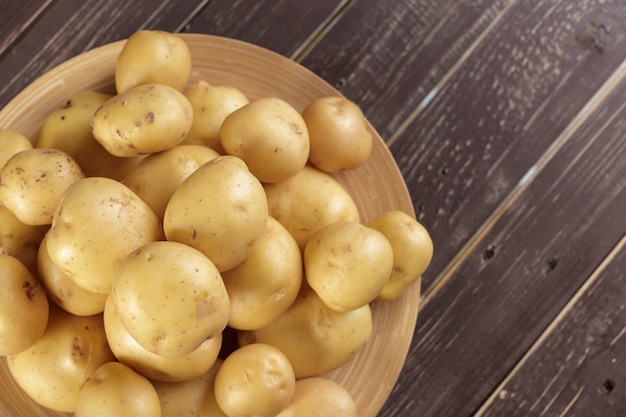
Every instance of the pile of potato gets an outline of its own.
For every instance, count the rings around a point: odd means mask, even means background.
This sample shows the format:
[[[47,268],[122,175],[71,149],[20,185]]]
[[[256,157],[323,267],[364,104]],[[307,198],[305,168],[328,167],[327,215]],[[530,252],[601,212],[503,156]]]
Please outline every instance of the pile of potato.
[[[131,35],[117,58],[114,95],[90,91],[79,92],[46,119],[34,144],[19,133],[0,129],[0,286],[0,351],[17,383],[37,404],[77,416],[312,416],[356,416],[356,403],[345,389],[322,375],[348,362],[372,334],[371,302],[393,300],[419,279],[431,260],[433,248],[427,230],[409,215],[395,210],[363,222],[352,198],[331,174],[360,166],[368,160],[373,142],[359,107],[343,97],[320,97],[301,112],[276,96],[250,100],[234,86],[214,86],[205,80],[190,84],[192,58],[185,42],[172,33],[144,30]],[[227,349],[226,339],[235,335],[237,345]]]

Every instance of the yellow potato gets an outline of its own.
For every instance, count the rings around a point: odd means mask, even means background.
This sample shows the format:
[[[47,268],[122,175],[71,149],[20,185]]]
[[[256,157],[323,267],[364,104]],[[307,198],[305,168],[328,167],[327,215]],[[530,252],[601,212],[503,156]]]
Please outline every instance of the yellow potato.
[[[297,379],[324,374],[333,370],[348,362],[366,343],[372,332],[372,318],[370,304],[348,312],[337,312],[327,307],[309,286],[305,286],[290,309],[264,328],[250,331],[238,331],[239,345],[246,345],[252,343],[265,343],[276,347],[286,355],[293,368]]]
[[[201,165],[209,160],[219,156],[217,152],[207,147],[198,145],[179,145],[168,150],[146,156],[137,167],[130,172],[121,182],[127,186],[134,192],[152,209],[159,219],[162,219],[166,206],[174,192],[187,177]]]
[[[109,297],[104,311],[104,322],[108,343],[116,358],[140,374],[152,380],[172,382],[184,381],[198,377],[208,371],[216,361],[222,342],[222,337],[221,333],[203,341],[199,347],[188,354],[174,358],[166,357],[152,353],[139,344],[130,334],[122,324],[111,297]]]
[[[48,299],[44,290],[38,281],[18,259],[8,255],[0,255],[0,356],[14,355],[32,346],[44,333],[48,319],[49,313]]]
[[[330,173],[357,168],[367,161],[371,153],[373,142],[372,136],[367,127],[366,120],[360,108],[353,102],[343,97],[322,97],[313,101],[303,110],[302,115],[310,135],[310,154],[309,161],[317,168]]]
[[[0,129],[0,167],[1,169],[12,156],[21,151],[34,148],[29,139],[23,135],[19,133],[4,129]]]
[[[237,349],[226,358],[217,372],[214,385],[215,397],[220,408],[230,417],[274,417],[288,405],[292,398],[295,387],[295,375],[287,357],[279,350],[267,344],[253,343]]]
[[[205,81],[201,80],[193,84],[185,91],[185,95],[192,105],[194,113],[192,126],[183,142],[185,144],[199,144],[207,146],[221,153],[222,151],[219,135],[222,124],[225,118],[231,113],[249,103],[249,101],[245,94],[238,89],[232,86],[214,86]]]
[[[192,124],[193,112],[191,105],[184,95],[175,89],[161,84],[144,84],[130,89],[106,101],[96,112],[91,123],[92,132],[96,140],[110,153],[119,157],[129,157],[167,150],[179,144],[187,134]]]
[[[325,378],[317,377],[310,377],[297,380],[293,397],[291,403],[281,412],[275,417],[326,417],[330,416],[353,417],[358,417],[358,412],[357,407],[353,397],[343,386],[336,382]]]
[[[318,230],[309,240],[304,251],[304,265],[307,282],[327,306],[336,311],[343,312],[353,310],[369,303],[376,298],[388,282],[393,266],[393,251],[390,243],[382,233],[356,222],[335,222],[327,225]]]
[[[22,151],[10,158],[0,171],[0,200],[23,223],[31,225],[44,225],[51,224],[55,209],[66,189],[75,182],[85,177],[80,167],[68,154],[58,150],[41,148]]]
[[[272,217],[268,217],[266,230],[259,238],[254,246],[252,251],[242,263],[231,269],[222,273],[231,304],[229,326],[236,329],[245,330],[250,330],[263,327],[267,325],[287,310],[297,297],[302,281],[302,262],[301,253],[296,242],[286,229]]]
[[[55,213],[52,225],[47,237],[47,248],[50,259],[78,285],[92,292],[106,294],[110,292],[114,273],[121,260],[131,251],[147,243],[162,239],[163,233],[158,218],[142,200],[124,185],[112,179],[101,177],[90,177],[78,181],[67,189]]]
[[[376,299],[383,301],[389,301],[397,299],[403,293],[405,289],[414,284],[419,285],[420,278],[426,270],[432,259],[434,249],[432,240],[426,228],[415,219],[404,212],[398,211],[389,211],[367,222],[366,225],[377,230],[386,236],[392,247],[394,262],[393,269],[389,281]]]
[[[256,241],[264,232],[268,214],[267,203],[263,187],[257,178],[251,174],[242,160],[236,157],[226,155],[211,160],[201,166],[185,180],[172,196],[166,208],[163,221],[166,239],[186,244],[202,252],[213,262],[220,272],[230,269],[242,262],[247,257]]]
[[[17,354],[9,356],[7,362],[11,374],[19,386],[36,402],[53,410],[70,413],[74,411],[79,390],[87,378],[101,365],[115,359],[107,343],[101,314],[81,317],[69,314],[51,302],[48,324],[44,334],[30,348]]]
[[[313,167],[307,165],[296,175],[284,181],[274,184],[263,184],[268,202],[269,214],[276,219],[292,234],[302,251],[310,236],[321,227],[327,224],[339,221],[361,221],[358,209],[353,199],[337,180],[330,175]]]
[[[179,91],[183,90],[189,79],[191,71],[192,60],[189,48],[183,39],[175,34],[164,31],[154,30],[141,30],[132,34],[125,43],[117,59],[115,69],[115,83],[117,92],[122,93],[138,85],[155,83],[167,85]]]
[[[43,122],[36,143],[36,148],[51,148],[58,149],[67,153],[77,162],[86,176],[103,176],[119,180],[140,161],[142,157],[128,158],[121,158],[110,154],[93,136],[91,129],[91,121],[97,109],[109,99],[111,95],[92,91],[81,91],[72,95],[67,101],[64,106],[50,113]]]
[[[102,365],[85,381],[78,394],[74,417],[129,417],[133,416],[150,417],[162,417],[158,395],[149,380],[137,373],[127,366],[118,362],[109,362]]]
[[[198,349],[205,340],[217,336],[226,327],[230,309],[229,299],[220,274],[212,262],[199,251],[191,247],[177,242],[161,241],[146,244],[128,254],[120,263],[114,275],[110,297],[122,324],[133,338],[143,347],[154,354],[166,357],[180,357]]]
[[[11,211],[0,204],[0,253],[13,256],[22,262],[29,270],[33,274],[37,275],[37,254],[39,246],[49,228],[48,225],[35,226],[22,223]]]
[[[225,153],[236,156],[244,160],[253,174],[262,182],[274,183],[282,181],[294,175],[303,168],[309,158],[309,135],[305,124],[299,112],[284,100],[273,97],[265,97],[254,101],[232,112],[224,119],[220,131],[220,142]]]

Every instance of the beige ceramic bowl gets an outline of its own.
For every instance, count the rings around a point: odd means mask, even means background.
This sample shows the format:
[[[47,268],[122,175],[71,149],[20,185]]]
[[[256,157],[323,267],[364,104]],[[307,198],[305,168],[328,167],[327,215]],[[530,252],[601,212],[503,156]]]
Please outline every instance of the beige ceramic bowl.
[[[339,94],[333,87],[305,68],[278,54],[244,42],[214,36],[195,34],[182,34],[191,49],[193,60],[192,82],[203,79],[214,85],[231,85],[240,89],[251,99],[267,96],[281,97],[300,111],[312,100],[318,97]],[[374,417],[386,400],[397,379],[409,349],[417,317],[420,285],[414,285],[401,299],[390,303],[377,303],[373,304],[374,332],[368,344],[351,362],[327,376],[343,384],[353,395],[362,417]],[[73,93],[83,90],[94,90],[112,93],[114,89],[113,75],[116,58],[124,43],[119,41],[92,50],[67,61],[41,77],[15,97],[0,113],[0,128],[16,131],[34,140],[42,122],[49,112],[59,107]],[[406,186],[393,158],[379,135],[372,129],[375,141],[371,158],[362,168],[335,175],[354,198],[360,210],[363,220],[367,220],[388,210],[395,209],[414,215],[413,207]],[[15,384],[7,369],[6,361],[3,357],[0,361],[0,415],[17,417],[56,416],[66,415],[44,409],[28,398]]]

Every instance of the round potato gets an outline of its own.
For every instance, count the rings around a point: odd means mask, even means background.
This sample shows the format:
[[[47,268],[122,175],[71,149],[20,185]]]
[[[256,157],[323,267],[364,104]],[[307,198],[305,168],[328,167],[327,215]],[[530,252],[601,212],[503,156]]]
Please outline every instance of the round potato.
[[[245,417],[249,416],[264,417],[274,417],[288,405],[292,398],[295,387],[295,375],[287,357],[279,350],[268,344],[254,343],[242,347],[233,352],[226,358],[217,372],[214,385],[215,397],[220,408],[230,417]]]
[[[125,43],[117,59],[115,69],[115,83],[117,92],[122,93],[139,85],[157,83],[167,85],[182,92],[189,79],[191,72],[192,60],[189,48],[183,39],[175,34],[169,32],[157,30],[141,30],[132,34]]]
[[[130,89],[107,100],[96,112],[91,122],[92,133],[97,141],[111,154],[120,157],[129,157],[167,150],[179,144],[187,134],[191,126],[193,118],[193,110],[190,103],[182,93],[173,88],[160,84],[144,84]]]
[[[261,182],[274,183],[282,181],[294,175],[303,168],[309,158],[309,135],[305,124],[299,112],[284,100],[273,97],[265,97],[254,101],[230,113],[223,122],[220,131],[220,142],[225,153],[236,156],[245,161],[251,171]]]
[[[20,152],[9,159],[0,172],[0,201],[22,222],[29,225],[44,225],[51,224],[54,212],[66,188],[80,179],[85,177],[80,167],[72,157],[60,150],[38,148]]]
[[[360,221],[359,211],[353,199],[337,180],[330,175],[308,165],[291,178],[276,184],[264,184],[265,191],[268,203],[269,214],[280,222],[290,233],[295,239],[300,249],[304,250],[306,243],[312,234],[324,225],[339,221]]]
[[[133,371],[130,367],[118,362],[108,362],[100,366],[85,382],[78,393],[74,417],[124,417],[128,416],[161,417],[160,403],[156,391],[148,379]]]
[[[230,309],[229,299],[220,274],[212,262],[199,251],[191,247],[177,242],[160,241],[146,244],[130,253],[120,262],[113,279],[110,297],[122,324],[133,338],[143,347],[154,354],[166,357],[179,357],[186,355],[199,348],[206,339],[217,336],[226,327]]]
[[[19,133],[4,129],[0,129],[0,167],[1,169],[12,156],[21,151],[34,148],[31,142],[27,137]]]
[[[47,248],[50,259],[78,285],[92,292],[106,294],[110,293],[112,279],[118,265],[128,253],[147,243],[162,239],[163,234],[159,219],[145,203],[127,187],[115,180],[102,177],[89,177],[76,182],[67,189],[55,212],[52,225],[47,237]]]
[[[81,317],[66,312],[51,302],[48,324],[44,333],[31,347],[17,354],[9,356],[7,361],[10,373],[21,388],[36,402],[53,410],[69,413],[74,411],[79,390],[87,378],[101,365],[115,359],[107,343],[101,314]]]
[[[22,262],[32,274],[37,275],[37,255],[39,246],[43,239],[49,227],[48,225],[33,226],[24,224],[8,209],[0,204],[0,253],[13,256]]]
[[[313,101],[303,110],[302,115],[308,129],[310,138],[310,155],[309,160],[315,167],[326,172],[333,173],[344,170],[357,168],[367,161],[371,153],[373,142],[372,136],[367,127],[366,120],[360,108],[353,102],[343,97],[322,97]]]
[[[335,222],[327,225],[318,230],[309,240],[304,251],[304,265],[307,282],[327,306],[336,311],[343,312],[353,310],[369,303],[376,298],[388,282],[393,266],[393,251],[390,243],[382,233],[356,222]]]
[[[191,128],[182,144],[199,144],[207,146],[223,154],[223,152],[220,141],[220,129],[225,118],[231,113],[249,103],[249,101],[245,94],[238,89],[232,86],[214,86],[205,81],[201,80],[191,85],[184,93],[191,104],[194,112],[193,121]]]
[[[289,405],[275,417],[326,417],[330,416],[353,417],[358,417],[358,412],[357,407],[353,397],[345,388],[338,383],[329,379],[318,377],[311,377],[297,380],[293,397]]]
[[[419,283],[421,277],[428,267],[432,259],[434,250],[432,239],[424,226],[411,216],[401,211],[390,211],[368,221],[366,225],[381,232],[388,240],[392,246],[394,263],[389,281],[376,299],[383,301],[389,301],[397,299],[408,287],[415,283]]]
[[[268,215],[267,201],[263,187],[257,178],[251,174],[244,162],[237,157],[225,155],[211,160],[201,166],[185,180],[172,196],[166,208],[163,221],[165,235],[168,240],[184,243],[201,251],[213,262],[220,272],[230,269],[242,262],[250,253],[254,244],[264,231]]]
[[[286,311],[297,297],[302,281],[302,259],[300,250],[294,239],[284,227],[272,217],[268,217],[265,233],[261,235],[254,246],[252,251],[242,263],[222,274],[231,304],[229,326],[236,329],[245,330],[250,330],[264,327]]]
[[[45,291],[37,280],[20,261],[10,255],[0,255],[0,356],[14,355],[32,346],[44,334],[49,314],[49,306]]]

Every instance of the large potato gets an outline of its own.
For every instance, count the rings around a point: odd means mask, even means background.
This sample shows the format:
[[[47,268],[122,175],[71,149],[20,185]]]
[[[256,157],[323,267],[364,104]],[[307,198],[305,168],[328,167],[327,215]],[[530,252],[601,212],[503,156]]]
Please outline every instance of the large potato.
[[[226,327],[230,309],[229,299],[220,274],[212,262],[199,251],[191,247],[177,242],[160,241],[146,244],[128,254],[120,263],[114,275],[110,297],[122,324],[133,338],[143,347],[154,354],[169,357],[178,357],[188,354],[197,349],[206,339],[217,336]]]
[[[29,270],[33,274],[37,275],[37,254],[39,246],[49,228],[48,225],[33,226],[24,224],[8,209],[0,204],[0,253],[13,256],[22,262]]]
[[[313,167],[307,165],[302,170],[292,177],[279,183],[271,184],[264,184],[270,215],[278,220],[294,237],[301,250],[304,250],[306,243],[312,234],[324,225],[339,221],[360,221],[359,211],[353,199],[337,180],[330,175]]]
[[[44,225],[51,224],[55,209],[66,189],[75,182],[85,177],[82,170],[73,158],[64,152],[54,149],[37,148],[20,152],[9,159],[0,172],[0,200],[23,223],[31,225]]]
[[[104,330],[102,315],[76,316],[68,313],[51,303],[48,324],[44,333],[31,347],[19,353],[8,357],[8,366],[11,374],[20,387],[36,402],[53,410],[70,413],[74,411],[79,390],[87,378],[101,365],[115,359],[108,346]]]
[[[273,97],[265,97],[254,101],[232,112],[224,119],[220,131],[220,142],[225,153],[236,156],[244,160],[253,174],[262,182],[274,183],[282,181],[294,175],[303,168],[309,158],[309,138],[306,126],[299,112],[284,100]]]
[[[78,285],[92,292],[106,294],[110,292],[112,279],[118,265],[128,253],[147,243],[162,239],[163,233],[159,220],[149,207],[135,194],[120,182],[105,177],[90,177],[78,181],[67,189],[56,210],[51,228],[47,237],[47,248],[50,259]]]
[[[263,187],[257,178],[251,174],[244,162],[237,157],[225,155],[211,160],[201,166],[185,180],[172,196],[166,208],[163,221],[165,235],[168,240],[184,243],[201,251],[213,262],[220,272],[230,269],[242,262],[250,253],[254,244],[264,231],[268,215],[267,201]]]
[[[191,126],[193,118],[193,110],[190,103],[182,93],[168,86],[159,84],[145,84],[130,89],[106,101],[96,112],[91,123],[92,132],[96,140],[110,153],[119,157],[129,157],[167,150],[179,144],[187,134]]]
[[[358,417],[358,412],[357,407],[353,397],[345,388],[336,382],[329,379],[318,377],[310,377],[297,380],[293,397],[289,405],[275,417],[327,417],[331,416],[352,417]]]
[[[18,353],[32,346],[44,333],[48,319],[49,313],[48,299],[44,290],[38,281],[18,259],[8,255],[0,255],[0,357]]]
[[[141,30],[132,34],[125,43],[116,61],[115,74],[116,92],[121,93],[139,85],[156,83],[167,85],[179,91],[183,90],[189,79],[191,71],[192,60],[189,48],[183,39],[175,34],[164,31],[154,30]]]
[[[0,129],[0,168],[4,166],[5,164],[12,156],[21,151],[34,148],[32,144],[28,138],[21,134],[16,132],[4,129]]]

